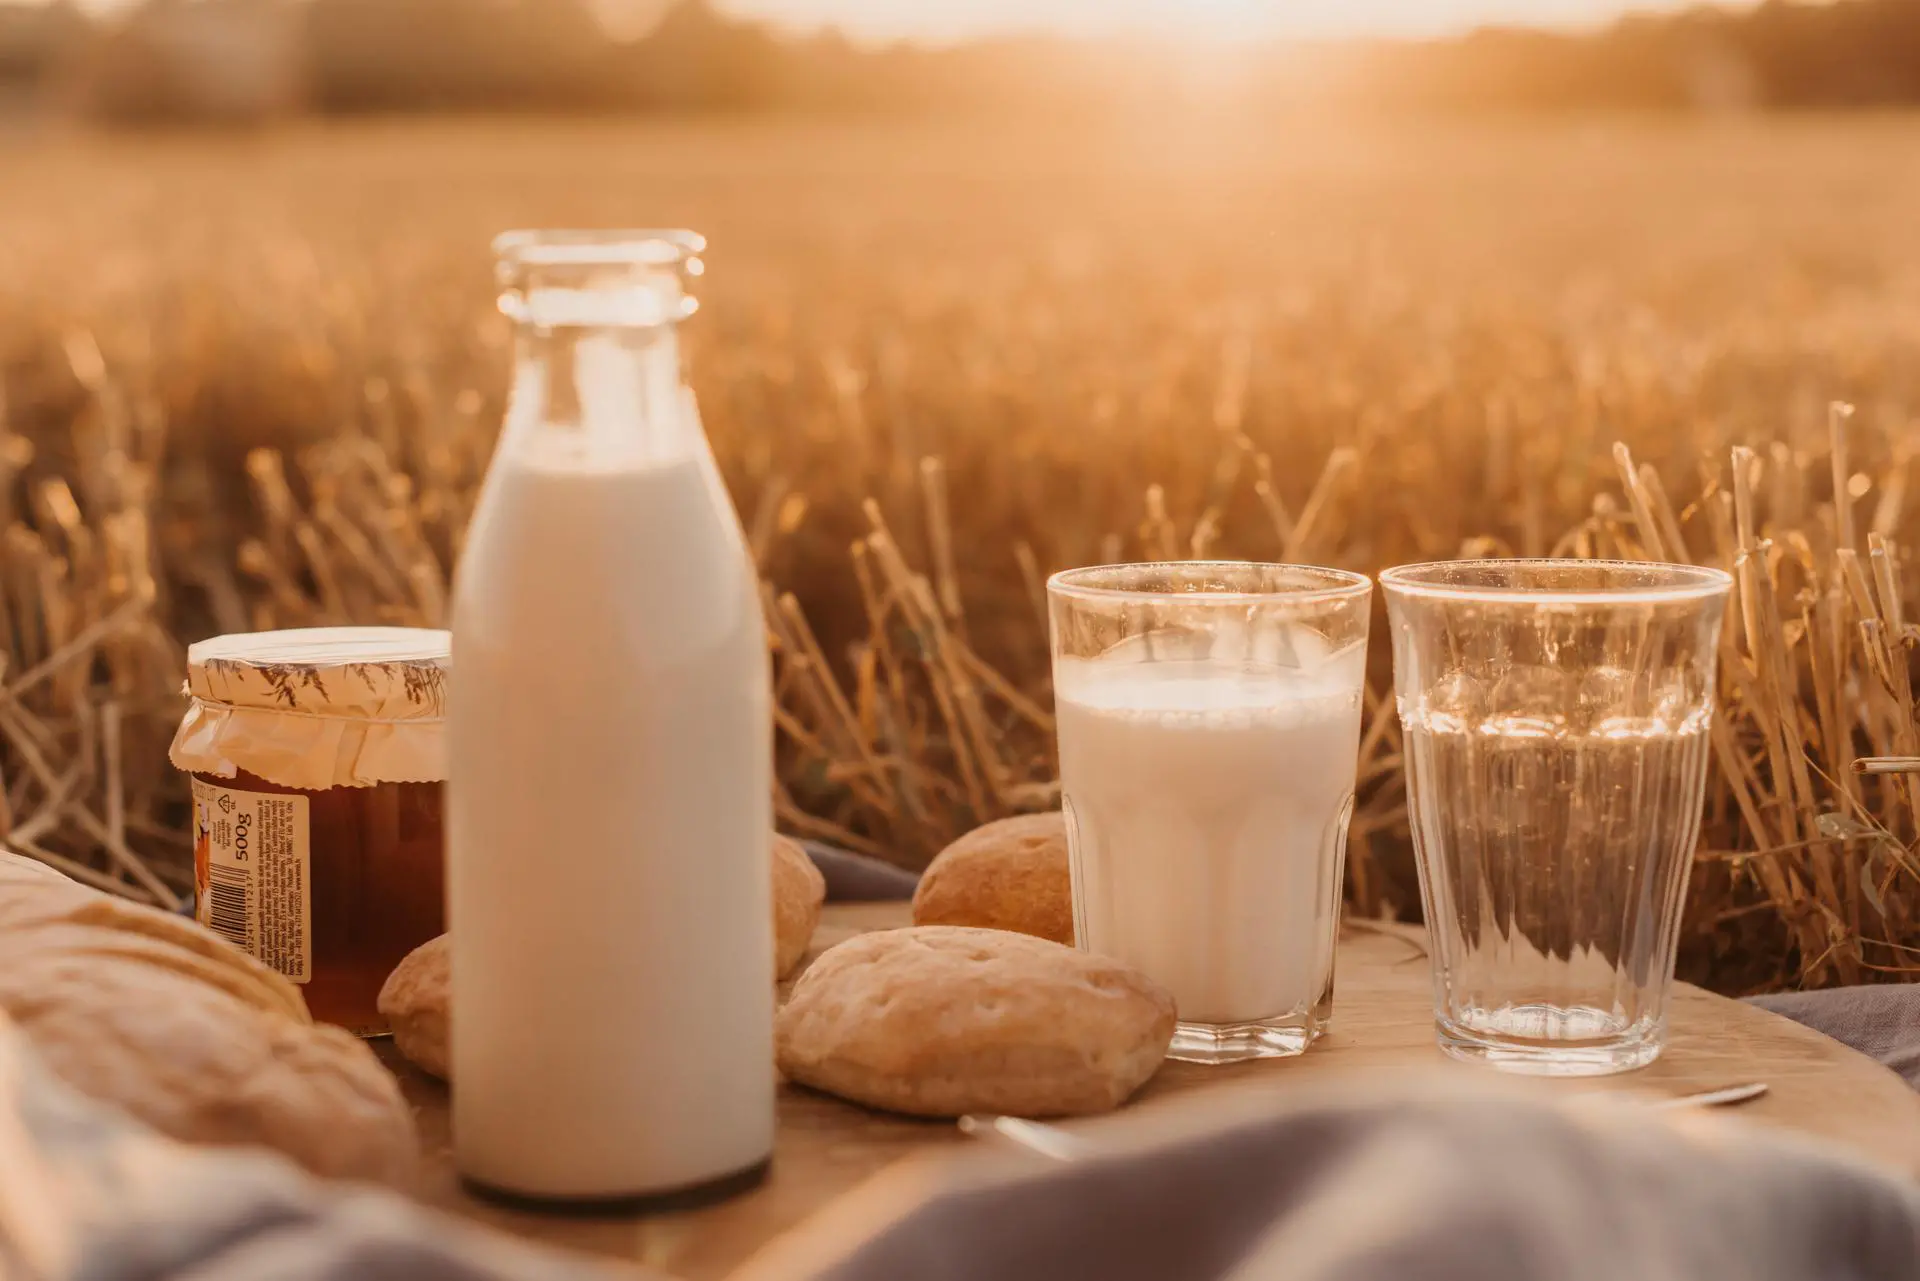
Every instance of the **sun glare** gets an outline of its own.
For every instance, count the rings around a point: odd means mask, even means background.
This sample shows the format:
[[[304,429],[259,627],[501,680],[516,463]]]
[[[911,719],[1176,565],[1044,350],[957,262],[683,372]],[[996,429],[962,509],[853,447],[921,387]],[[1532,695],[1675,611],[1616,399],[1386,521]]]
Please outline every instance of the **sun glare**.
[[[1271,6],[1266,0],[1188,0],[1177,7],[1186,34],[1207,39],[1244,39],[1263,34],[1272,24]]]

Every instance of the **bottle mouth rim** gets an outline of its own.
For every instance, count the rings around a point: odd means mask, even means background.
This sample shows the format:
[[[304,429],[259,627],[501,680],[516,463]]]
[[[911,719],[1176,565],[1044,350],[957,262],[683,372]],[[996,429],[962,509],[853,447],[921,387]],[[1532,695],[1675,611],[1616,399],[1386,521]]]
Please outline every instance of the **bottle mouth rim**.
[[[515,229],[496,236],[491,248],[503,266],[629,266],[676,267],[691,275],[699,275],[702,269],[698,255],[706,249],[706,238],[693,231],[682,229]]]
[[[1388,596],[1523,606],[1616,606],[1649,603],[1690,602],[1726,597],[1734,581],[1726,571],[1711,567],[1665,562],[1567,558],[1491,558],[1401,565],[1383,571],[1377,579]]]
[[[685,288],[688,281],[703,274],[704,237],[690,230],[648,230],[526,229],[507,231],[494,239],[499,311],[517,323],[542,328],[611,328],[650,329],[683,321],[695,313],[699,303]]]

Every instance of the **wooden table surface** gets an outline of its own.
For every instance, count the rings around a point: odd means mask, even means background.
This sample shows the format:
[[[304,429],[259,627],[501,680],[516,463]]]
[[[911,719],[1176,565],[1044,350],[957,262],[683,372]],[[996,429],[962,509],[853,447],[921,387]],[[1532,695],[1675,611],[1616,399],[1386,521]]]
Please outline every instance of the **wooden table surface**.
[[[794,1087],[780,1090],[778,1143],[772,1176],[760,1188],[718,1206],[642,1219],[535,1216],[476,1201],[462,1192],[452,1171],[445,1088],[401,1064],[383,1047],[417,1110],[426,1159],[423,1199],[523,1237],[646,1265],[692,1281],[724,1277],[765,1244],[901,1159],[973,1144],[948,1124],[883,1115]],[[1545,1082],[1500,1077],[1518,1089],[1570,1092],[1628,1090],[1671,1095],[1757,1080],[1771,1086],[1768,1096],[1738,1108],[1742,1117],[1815,1135],[1920,1177],[1920,1098],[1890,1071],[1830,1039],[1757,1008],[1681,984],[1672,1002],[1670,1046],[1653,1066],[1621,1077]],[[1434,1046],[1428,965],[1418,931],[1346,930],[1339,952],[1333,1022],[1329,1034],[1303,1057],[1222,1067],[1169,1062],[1120,1114],[1068,1123],[1076,1131],[1181,1124],[1197,1098],[1257,1106],[1263,1092],[1278,1098],[1316,1087],[1418,1075],[1485,1082],[1493,1074],[1449,1059]],[[815,939],[815,953],[856,933],[906,924],[905,904],[830,906]]]

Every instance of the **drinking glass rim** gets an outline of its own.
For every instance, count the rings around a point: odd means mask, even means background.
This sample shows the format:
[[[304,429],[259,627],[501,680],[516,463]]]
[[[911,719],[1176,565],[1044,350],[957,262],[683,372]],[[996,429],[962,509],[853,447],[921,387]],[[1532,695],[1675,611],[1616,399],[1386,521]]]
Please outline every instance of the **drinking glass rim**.
[[[1394,594],[1443,600],[1580,605],[1616,605],[1633,603],[1703,600],[1726,595],[1734,584],[1731,574],[1716,568],[1673,562],[1557,557],[1513,557],[1432,561],[1392,567],[1379,573],[1378,580],[1383,589]],[[1425,580],[1424,576],[1468,567],[1484,569],[1580,569],[1625,570],[1666,576],[1666,582],[1616,587],[1551,588],[1506,584],[1457,584]]]
[[[1081,600],[1178,601],[1197,604],[1267,602],[1278,601],[1316,603],[1357,597],[1372,591],[1373,579],[1362,573],[1300,563],[1235,560],[1162,560],[1138,562],[1120,562],[1056,571],[1045,583],[1048,595]],[[1288,570],[1326,577],[1328,585],[1279,590],[1177,592],[1134,587],[1105,586],[1076,580],[1125,572],[1139,574],[1155,571],[1172,572],[1197,569],[1205,571]]]

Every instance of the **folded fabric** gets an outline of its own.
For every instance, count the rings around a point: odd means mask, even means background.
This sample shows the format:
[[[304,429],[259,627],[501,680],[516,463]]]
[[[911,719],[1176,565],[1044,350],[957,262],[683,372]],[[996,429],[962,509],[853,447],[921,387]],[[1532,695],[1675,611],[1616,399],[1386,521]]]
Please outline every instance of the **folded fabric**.
[[[1048,1281],[1075,1276],[1120,1281],[1619,1281],[1623,1279],[1727,1281],[1909,1281],[1920,1276],[1920,1186],[1829,1151],[1752,1127],[1696,1114],[1679,1118],[1623,1103],[1556,1106],[1528,1099],[1372,1095],[1310,1104],[1166,1146],[1061,1165],[1037,1161],[1035,1171],[939,1195],[819,1273],[816,1281]]]
[[[0,1017],[0,1277],[13,1281],[492,1281],[635,1281],[636,1273],[545,1251],[426,1210],[389,1191],[316,1180],[273,1153],[188,1147],[157,1136],[116,1112],[69,1090],[42,1067],[21,1035]]]
[[[917,874],[870,857],[847,851],[817,841],[801,841],[802,845],[825,879],[827,902],[860,902],[901,901],[911,899],[918,882]]]
[[[1920,1090],[1920,983],[1850,987],[1809,992],[1785,993],[1751,998],[1753,1003],[1809,1027],[1876,1059],[1902,1076],[1910,1086]]]

